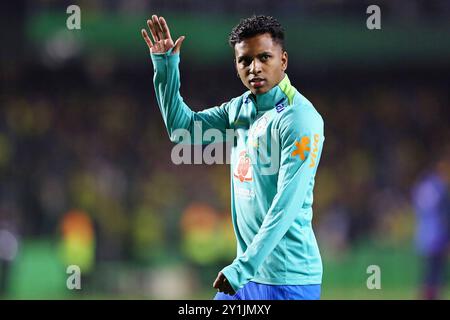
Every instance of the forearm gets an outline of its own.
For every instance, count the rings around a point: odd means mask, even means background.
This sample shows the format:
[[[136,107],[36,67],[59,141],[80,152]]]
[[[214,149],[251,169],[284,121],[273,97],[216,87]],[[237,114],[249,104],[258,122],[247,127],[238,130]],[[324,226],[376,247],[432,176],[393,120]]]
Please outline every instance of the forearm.
[[[243,254],[235,259],[232,264],[222,270],[225,275],[235,290],[237,290],[244,284],[251,280],[256,274],[259,268],[270,254],[280,242],[296,219],[301,214],[306,214],[302,206],[306,197],[308,183],[312,178],[312,170],[305,169],[307,170],[300,170],[295,178],[282,189],[278,191],[266,216],[258,232],[251,243]],[[305,168],[308,165],[304,164]]]
[[[179,54],[172,54],[171,50],[164,54],[152,54],[151,56],[154,68],[154,87],[158,104],[160,110],[170,138],[172,140],[176,140],[177,136],[174,136],[174,131],[178,129],[184,129],[190,132],[193,122],[194,113],[184,102],[179,92],[180,87],[179,62],[180,61]]]
[[[305,226],[312,214],[312,207],[304,208],[308,194],[314,184],[313,180],[315,175],[322,150],[324,140],[322,120],[310,112],[299,111],[285,121],[280,131],[281,151],[281,163],[278,175],[277,192],[257,233],[242,255],[238,256],[231,265],[221,270],[236,291],[256,275],[260,267],[277,246],[295,222]],[[301,145],[301,141],[306,142],[306,146]]]
[[[201,132],[202,130],[215,129],[220,130],[221,138],[224,141],[226,130],[229,126],[228,111],[231,103],[237,99],[234,99],[219,106],[212,107],[199,112],[194,112],[184,102],[179,92],[180,86],[179,64],[180,58],[179,54],[173,54],[173,56],[170,51],[164,54],[152,54],[152,59],[154,66],[154,85],[157,101],[170,137],[173,142],[179,142],[180,135],[184,135],[182,141],[199,144],[200,143],[209,143],[212,141],[203,141],[203,138],[194,134],[195,126]],[[183,131],[175,131],[178,129],[183,129]]]

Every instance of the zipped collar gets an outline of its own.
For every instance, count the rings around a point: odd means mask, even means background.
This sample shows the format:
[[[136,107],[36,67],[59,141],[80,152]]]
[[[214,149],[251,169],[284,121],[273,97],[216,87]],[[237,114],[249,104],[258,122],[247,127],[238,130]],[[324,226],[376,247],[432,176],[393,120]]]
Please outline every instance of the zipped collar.
[[[263,111],[267,111],[276,107],[281,103],[287,99],[287,104],[292,104],[293,100],[296,90],[291,84],[287,74],[286,74],[282,81],[281,81],[275,86],[267,92],[263,94],[259,94],[255,95],[249,91],[246,98],[245,97],[246,101],[251,100],[255,106],[258,112]]]

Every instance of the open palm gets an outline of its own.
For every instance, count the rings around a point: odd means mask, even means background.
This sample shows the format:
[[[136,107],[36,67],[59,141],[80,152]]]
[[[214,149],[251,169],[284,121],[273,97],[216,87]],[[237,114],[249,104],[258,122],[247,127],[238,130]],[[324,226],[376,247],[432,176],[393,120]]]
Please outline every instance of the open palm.
[[[181,45],[185,38],[186,37],[182,36],[177,39],[175,43],[173,41],[167,24],[164,18],[153,15],[151,20],[147,20],[147,24],[150,30],[153,40],[150,39],[145,29],[141,30],[142,35],[151,53],[165,53],[173,48],[173,53],[177,53],[180,51]]]

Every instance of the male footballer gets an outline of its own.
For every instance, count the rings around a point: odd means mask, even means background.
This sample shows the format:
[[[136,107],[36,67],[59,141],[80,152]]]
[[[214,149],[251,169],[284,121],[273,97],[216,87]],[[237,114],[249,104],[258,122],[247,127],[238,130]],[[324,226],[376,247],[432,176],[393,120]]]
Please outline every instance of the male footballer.
[[[179,92],[180,84],[179,64],[180,60],[180,49],[185,37],[181,35],[174,44],[165,18],[154,15],[147,22],[153,41],[144,28],[141,33],[149,48],[154,68],[154,86],[159,107],[171,141],[179,142],[179,128],[192,132],[200,124],[203,130],[213,128],[225,134],[229,130],[234,130],[236,135],[232,142],[231,163],[231,210],[233,225],[237,241],[237,255],[234,261],[220,271],[212,286],[218,290],[214,300],[231,300],[320,299],[322,275],[322,261],[311,223],[313,214],[312,207],[315,176],[321,155],[324,141],[324,124],[322,118],[311,103],[293,87],[286,73],[289,58],[284,46],[284,30],[278,21],[269,16],[253,16],[243,20],[230,32],[229,43],[234,51],[234,63],[239,77],[248,91],[226,103],[194,113],[184,102]],[[267,170],[267,163],[264,159],[279,159],[275,170]]]

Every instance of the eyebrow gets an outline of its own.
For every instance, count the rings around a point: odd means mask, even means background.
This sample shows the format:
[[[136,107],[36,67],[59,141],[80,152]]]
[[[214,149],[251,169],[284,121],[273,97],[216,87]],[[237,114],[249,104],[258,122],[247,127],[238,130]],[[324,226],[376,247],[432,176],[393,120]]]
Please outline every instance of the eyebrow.
[[[272,55],[272,53],[267,51],[265,51],[263,52],[258,54],[257,57],[260,57],[264,55]],[[238,57],[238,60],[239,62],[246,58],[251,58],[251,57],[246,55],[242,55]]]

